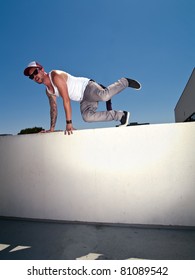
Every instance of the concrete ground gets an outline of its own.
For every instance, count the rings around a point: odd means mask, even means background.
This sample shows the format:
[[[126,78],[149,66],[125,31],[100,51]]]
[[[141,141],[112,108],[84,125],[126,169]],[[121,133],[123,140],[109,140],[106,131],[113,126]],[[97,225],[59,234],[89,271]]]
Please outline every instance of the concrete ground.
[[[19,220],[0,219],[0,260],[64,260],[87,259],[117,260],[134,259],[169,260],[195,260],[195,230],[191,229],[155,228],[151,228],[131,226],[97,225],[85,224],[46,222]]]

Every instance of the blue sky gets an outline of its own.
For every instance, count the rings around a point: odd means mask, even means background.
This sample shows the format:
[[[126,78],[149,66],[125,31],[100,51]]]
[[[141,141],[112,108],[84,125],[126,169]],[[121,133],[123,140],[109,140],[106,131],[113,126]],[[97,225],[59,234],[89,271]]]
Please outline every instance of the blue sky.
[[[82,76],[91,78],[105,85],[109,85],[122,77],[129,77],[137,79],[142,83],[142,91],[127,89],[113,98],[113,109],[120,110],[127,110],[131,112],[131,122],[167,123],[174,122],[174,108],[189,78],[194,67],[195,55],[195,39],[194,28],[195,0],[54,0],[27,1],[23,0],[8,0],[0,2],[0,35],[1,39],[0,50],[1,61],[0,74],[1,79],[0,88],[1,107],[0,114],[0,134],[5,133],[17,134],[20,130],[28,127],[41,126],[48,130],[50,122],[48,100],[45,94],[44,85],[38,85],[23,75],[23,70],[30,61],[36,60],[42,64],[47,72],[53,69],[60,69],[76,76]],[[72,102],[74,126],[78,129],[115,126],[115,122],[107,123],[85,123],[80,114],[79,103]],[[56,129],[65,129],[65,120],[63,106],[59,97],[58,102],[58,118]],[[105,104],[101,103],[99,109],[104,110]]]

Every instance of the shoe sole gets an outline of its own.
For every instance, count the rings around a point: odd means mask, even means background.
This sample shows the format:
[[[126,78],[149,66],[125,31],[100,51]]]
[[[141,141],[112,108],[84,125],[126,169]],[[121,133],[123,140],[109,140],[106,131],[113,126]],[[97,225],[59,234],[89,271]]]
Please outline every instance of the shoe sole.
[[[130,116],[130,112],[127,112],[127,116],[125,124],[121,124],[116,126],[117,127],[126,127],[128,124]]]
[[[141,85],[138,81],[134,80],[132,80],[132,85],[128,86],[136,90],[140,90],[142,86]]]

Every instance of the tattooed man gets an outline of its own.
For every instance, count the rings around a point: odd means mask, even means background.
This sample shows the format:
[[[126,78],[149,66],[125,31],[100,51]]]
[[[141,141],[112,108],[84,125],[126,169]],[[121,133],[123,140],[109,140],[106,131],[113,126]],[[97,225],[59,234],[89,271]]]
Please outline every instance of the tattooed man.
[[[37,83],[46,85],[46,93],[49,99],[51,120],[50,129],[45,132],[54,132],[57,118],[57,105],[56,98],[60,96],[62,99],[65,112],[66,124],[65,133],[72,134],[74,130],[72,120],[71,100],[80,102],[80,110],[84,121],[89,122],[100,122],[116,120],[120,122],[119,126],[127,126],[130,117],[130,113],[126,111],[114,111],[111,107],[107,107],[107,111],[97,112],[98,104],[99,101],[110,101],[112,97],[128,87],[130,87],[138,90],[142,87],[139,82],[128,78],[122,78],[113,84],[107,87],[101,85],[90,79],[82,77],[75,77],[66,72],[59,70],[53,70],[47,74],[42,65],[35,61],[31,61],[24,71],[24,75],[35,81]]]

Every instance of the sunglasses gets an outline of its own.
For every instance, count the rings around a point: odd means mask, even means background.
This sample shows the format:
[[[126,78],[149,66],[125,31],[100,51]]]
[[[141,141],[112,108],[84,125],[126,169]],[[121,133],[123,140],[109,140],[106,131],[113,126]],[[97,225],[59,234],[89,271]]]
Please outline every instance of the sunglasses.
[[[39,68],[36,68],[32,74],[30,76],[29,74],[29,79],[33,80],[34,79],[34,75],[35,77],[39,72]]]

